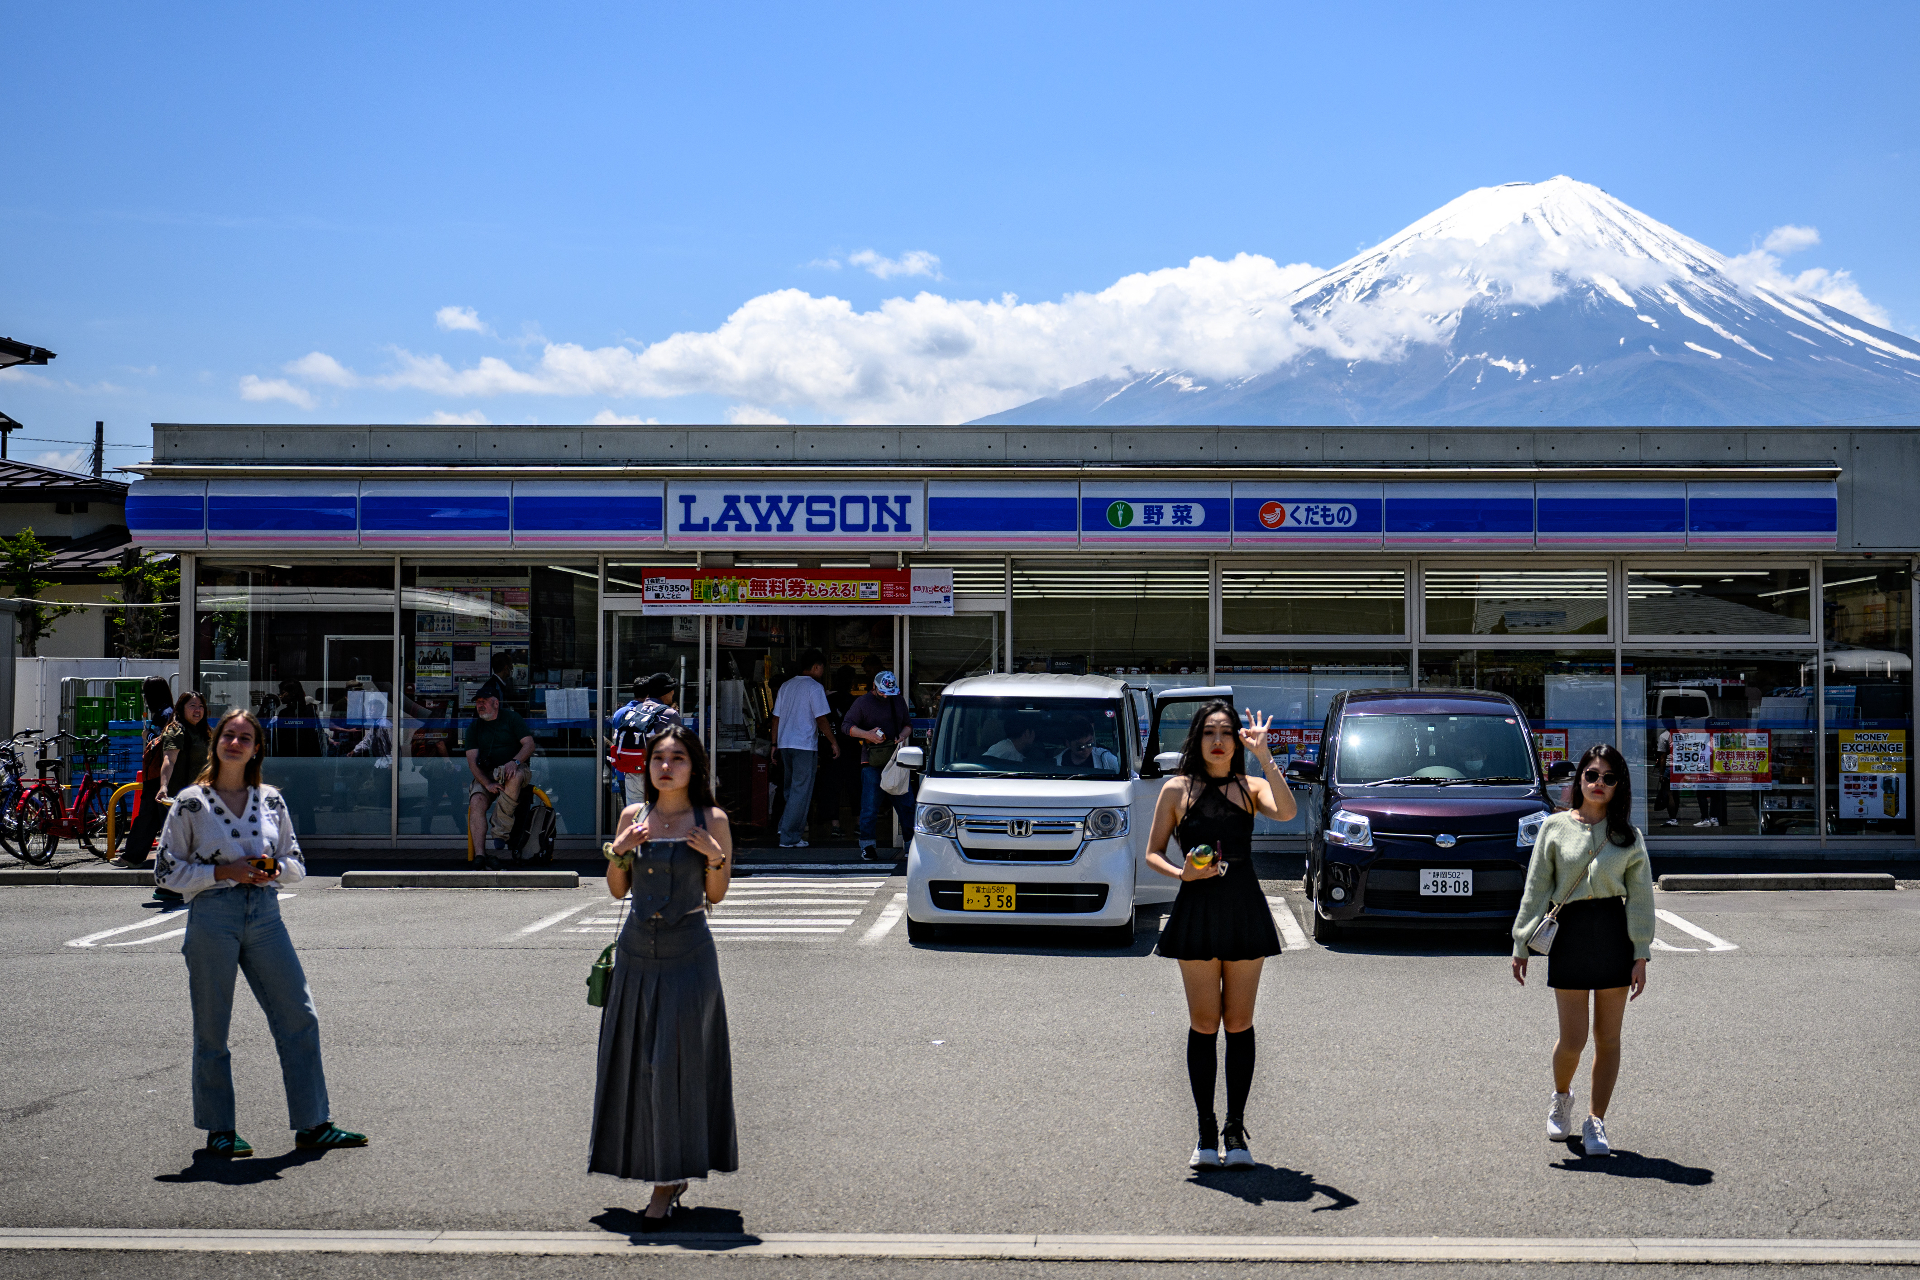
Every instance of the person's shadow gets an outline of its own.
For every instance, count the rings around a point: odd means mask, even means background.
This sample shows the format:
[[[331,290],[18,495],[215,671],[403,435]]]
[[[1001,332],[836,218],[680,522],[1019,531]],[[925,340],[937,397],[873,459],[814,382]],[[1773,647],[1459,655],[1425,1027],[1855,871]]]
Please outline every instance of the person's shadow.
[[[1321,1183],[1308,1173],[1256,1163],[1252,1168],[1224,1169],[1195,1171],[1191,1181],[1209,1189],[1231,1194],[1254,1206],[1274,1202],[1306,1203],[1318,1196],[1326,1196],[1332,1203],[1314,1206],[1312,1212],[1343,1210],[1357,1205],[1360,1201],[1337,1188]]]
[[[1576,1135],[1567,1142],[1567,1158],[1550,1166],[1565,1171],[1602,1173],[1617,1177],[1658,1180],[1681,1186],[1705,1186],[1713,1182],[1715,1174],[1711,1169],[1686,1166],[1665,1158],[1614,1148],[1610,1156],[1600,1157],[1587,1155],[1581,1138]]]
[[[646,1235],[641,1211],[620,1207],[610,1207],[588,1220],[605,1231],[630,1237],[636,1242],[655,1240],[663,1243],[671,1241],[682,1246],[722,1250],[753,1242],[754,1237],[747,1235],[740,1210],[708,1206],[689,1206],[674,1213],[669,1229]],[[686,1237],[700,1237],[693,1241]]]
[[[323,1158],[324,1151],[297,1148],[279,1156],[236,1159],[212,1156],[203,1150],[194,1152],[192,1164],[179,1172],[157,1175],[155,1181],[166,1183],[214,1183],[231,1186],[255,1185],[280,1179],[283,1170],[315,1162]]]

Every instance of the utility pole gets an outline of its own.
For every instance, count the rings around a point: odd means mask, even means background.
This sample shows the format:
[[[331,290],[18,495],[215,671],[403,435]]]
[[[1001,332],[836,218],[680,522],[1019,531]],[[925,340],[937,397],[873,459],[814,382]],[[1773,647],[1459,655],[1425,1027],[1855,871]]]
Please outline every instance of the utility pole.
[[[97,481],[101,480],[103,475],[104,451],[104,421],[96,421],[95,428],[92,458],[92,476]]]
[[[22,424],[0,411],[0,462],[7,459],[7,444],[12,431],[19,429]]]

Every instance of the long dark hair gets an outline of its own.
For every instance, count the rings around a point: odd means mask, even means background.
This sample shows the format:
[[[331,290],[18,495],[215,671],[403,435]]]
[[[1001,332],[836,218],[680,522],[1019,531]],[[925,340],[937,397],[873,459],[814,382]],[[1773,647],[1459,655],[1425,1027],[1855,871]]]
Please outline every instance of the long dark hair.
[[[149,716],[156,717],[170,709],[173,698],[171,686],[166,677],[156,676],[147,676],[142,684],[142,697]]]
[[[1582,777],[1590,762],[1598,761],[1603,772],[1612,772],[1617,780],[1608,804],[1606,817],[1610,842],[1622,846],[1631,846],[1640,836],[1630,820],[1632,805],[1631,777],[1622,753],[1611,744],[1601,743],[1589,747],[1579,759],[1574,779],[1577,808],[1584,803],[1584,787]]]
[[[645,798],[649,806],[656,805],[660,797],[651,775],[651,761],[653,753],[662,743],[670,740],[679,742],[687,753],[692,767],[688,788],[689,798],[696,810],[704,816],[706,811],[716,807],[705,749],[699,738],[683,725],[671,725],[653,737],[648,743],[646,753],[646,767],[643,772]]]
[[[244,782],[247,787],[260,787],[262,780],[262,758],[265,747],[265,731],[260,721],[251,710],[244,707],[233,707],[223,714],[211,735],[214,746],[196,782],[210,788],[215,784],[220,764],[217,746],[220,734],[227,722],[242,718],[251,724],[255,737],[254,753],[244,768]]]
[[[1210,776],[1205,761],[1202,746],[1205,724],[1213,714],[1226,714],[1234,731],[1238,729],[1240,720],[1232,705],[1224,699],[1217,699],[1203,705],[1190,722],[1177,772],[1184,776],[1203,778]],[[1229,778],[1242,778],[1244,787],[1244,753],[1236,740],[1236,746],[1229,758]]]

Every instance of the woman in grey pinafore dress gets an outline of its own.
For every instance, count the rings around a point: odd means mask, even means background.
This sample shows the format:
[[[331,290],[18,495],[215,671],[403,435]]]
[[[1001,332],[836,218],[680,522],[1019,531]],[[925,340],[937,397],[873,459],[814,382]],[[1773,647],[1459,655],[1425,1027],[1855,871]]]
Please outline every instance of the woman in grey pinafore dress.
[[[706,906],[723,898],[730,879],[731,843],[726,814],[713,804],[705,753],[696,736],[674,725],[649,744],[645,782],[646,803],[623,811],[609,855],[608,889],[616,899],[632,890],[632,903],[618,942],[600,1030],[589,1171],[654,1183],[652,1199],[643,1217],[647,1230],[669,1222],[689,1179],[738,1169],[726,1014],[714,940],[706,922]]]

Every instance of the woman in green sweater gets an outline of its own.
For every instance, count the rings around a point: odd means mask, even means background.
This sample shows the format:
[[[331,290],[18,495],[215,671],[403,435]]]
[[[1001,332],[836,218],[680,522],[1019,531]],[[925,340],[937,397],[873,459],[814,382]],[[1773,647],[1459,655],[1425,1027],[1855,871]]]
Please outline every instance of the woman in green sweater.
[[[1643,992],[1655,921],[1649,861],[1642,833],[1631,824],[1631,782],[1623,756],[1614,746],[1590,746],[1577,765],[1580,805],[1547,818],[1534,845],[1514,930],[1513,977],[1524,986],[1528,965],[1527,941],[1554,902],[1561,903],[1558,932],[1549,954],[1548,984],[1555,992],[1560,1032],[1552,1054],[1554,1089],[1547,1122],[1549,1141],[1568,1141],[1572,1135],[1572,1082],[1588,1037],[1589,1007],[1595,1048],[1589,1114],[1582,1127],[1582,1144],[1587,1155],[1611,1154],[1604,1120],[1619,1071],[1621,1031],[1626,1004]]]

